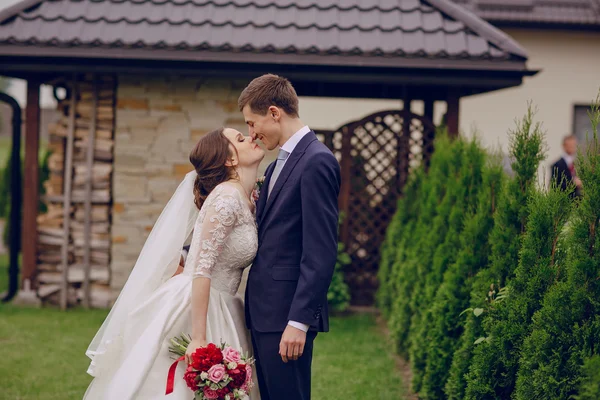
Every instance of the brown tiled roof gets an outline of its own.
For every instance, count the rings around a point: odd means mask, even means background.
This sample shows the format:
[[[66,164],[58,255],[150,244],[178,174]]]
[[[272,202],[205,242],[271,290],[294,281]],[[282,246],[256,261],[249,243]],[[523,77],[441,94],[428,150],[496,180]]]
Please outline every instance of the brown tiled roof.
[[[498,26],[505,26],[510,25],[514,26],[563,27],[568,27],[586,29],[600,29],[600,0],[454,0],[454,2],[470,10],[482,18]]]
[[[49,55],[111,57],[108,50],[121,49],[120,57],[143,58],[161,57],[174,59],[223,61],[230,54],[243,55],[269,54],[273,58],[279,55],[296,55],[294,63],[307,55],[312,62],[338,63],[348,65],[371,65],[402,66],[406,60],[458,60],[462,63],[474,60],[503,61],[505,65],[514,63],[514,69],[523,70],[527,54],[514,40],[450,0],[56,0],[35,1],[26,0],[0,13],[0,54],[11,54],[11,48],[19,48],[23,56],[26,50]]]

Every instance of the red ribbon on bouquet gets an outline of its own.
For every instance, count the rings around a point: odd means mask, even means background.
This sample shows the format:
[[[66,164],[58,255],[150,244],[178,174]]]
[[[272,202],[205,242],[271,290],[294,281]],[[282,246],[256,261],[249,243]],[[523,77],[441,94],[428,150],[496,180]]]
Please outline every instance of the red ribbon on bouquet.
[[[185,356],[182,356],[176,360],[171,366],[169,369],[167,380],[166,389],[166,395],[167,395],[173,392],[174,388],[174,381],[177,364],[185,359]]]

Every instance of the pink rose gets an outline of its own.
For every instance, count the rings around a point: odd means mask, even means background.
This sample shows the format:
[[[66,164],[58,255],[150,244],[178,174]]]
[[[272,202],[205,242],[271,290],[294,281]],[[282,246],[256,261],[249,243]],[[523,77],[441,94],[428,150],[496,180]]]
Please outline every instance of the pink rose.
[[[242,388],[242,389],[246,391],[246,390],[251,389],[253,385],[252,378],[253,371],[251,366],[247,364],[246,367],[246,380]]]
[[[203,390],[204,397],[209,400],[218,399],[218,395],[216,391],[211,389],[207,386],[205,386]]]
[[[213,382],[216,383],[220,382],[223,378],[226,372],[224,365],[220,364],[216,364],[211,367],[208,371],[208,379]]]
[[[226,347],[223,351],[223,358],[226,363],[236,363],[236,364],[241,362],[241,357],[240,352],[231,347]]]

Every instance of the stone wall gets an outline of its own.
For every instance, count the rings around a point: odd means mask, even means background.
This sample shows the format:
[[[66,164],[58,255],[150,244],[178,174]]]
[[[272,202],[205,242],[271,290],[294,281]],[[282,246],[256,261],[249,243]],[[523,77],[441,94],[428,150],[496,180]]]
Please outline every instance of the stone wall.
[[[190,150],[203,135],[216,128],[224,126],[247,132],[242,114],[238,111],[237,98],[245,84],[223,80],[203,80],[180,77],[130,76],[119,76],[118,82],[115,145],[115,159],[113,184],[112,259],[111,287],[116,291],[122,288],[155,221],[184,176],[192,167],[188,160]],[[271,152],[261,166],[261,172],[274,156]]]

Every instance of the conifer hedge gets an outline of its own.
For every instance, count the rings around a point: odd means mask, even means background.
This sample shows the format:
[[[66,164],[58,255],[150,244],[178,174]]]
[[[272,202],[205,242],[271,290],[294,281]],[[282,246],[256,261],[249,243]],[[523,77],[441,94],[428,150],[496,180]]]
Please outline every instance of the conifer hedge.
[[[578,173],[584,183],[583,198],[575,202],[557,188],[545,189],[537,186],[537,173],[545,151],[541,125],[534,123],[531,108],[510,133],[510,153],[513,177],[505,176],[499,157],[482,149],[476,140],[438,138],[428,172],[420,169],[409,180],[382,247],[377,304],[386,320],[397,352],[410,361],[413,376],[412,389],[423,399],[599,399],[600,381],[600,244],[600,147],[596,132],[600,114],[597,107],[592,112],[593,138],[585,153],[579,155]]]

